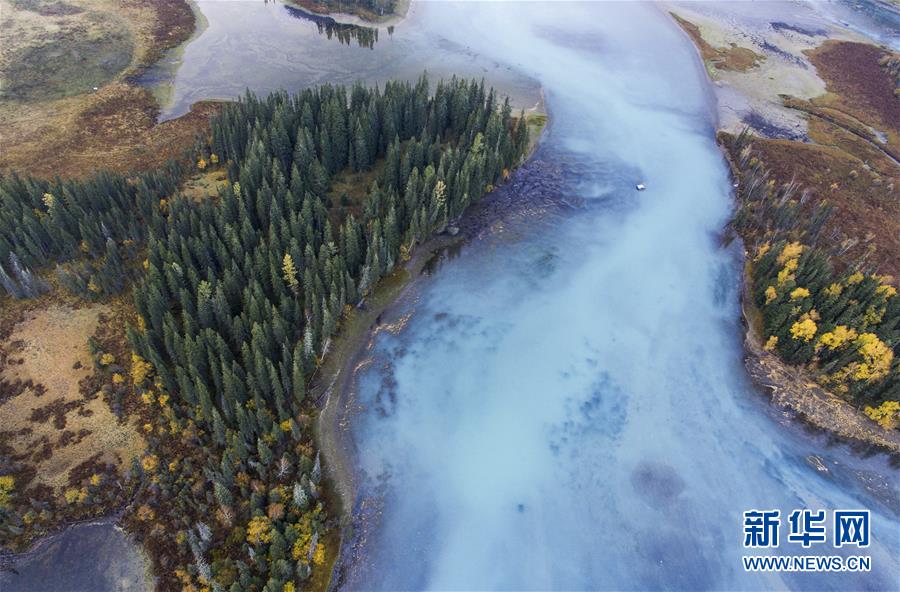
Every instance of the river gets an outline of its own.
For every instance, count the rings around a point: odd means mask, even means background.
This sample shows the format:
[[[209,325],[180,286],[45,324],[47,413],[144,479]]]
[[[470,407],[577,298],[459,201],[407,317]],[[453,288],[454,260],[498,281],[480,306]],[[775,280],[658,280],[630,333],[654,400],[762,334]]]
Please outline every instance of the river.
[[[896,475],[883,458],[863,459],[776,420],[744,376],[738,306],[740,259],[719,245],[718,235],[731,210],[730,183],[714,135],[708,86],[693,48],[660,7],[646,4],[440,4],[428,6],[418,26],[439,28],[447,39],[498,61],[513,63],[544,86],[553,124],[537,157],[562,169],[564,204],[554,215],[502,220],[416,287],[415,294],[386,314],[370,355],[357,374],[350,425],[359,475],[354,548],[346,556],[344,588],[373,589],[897,589],[899,534]],[[755,574],[742,571],[742,511],[777,507],[785,517],[795,508],[826,509],[864,507],[874,512],[871,574]],[[798,554],[849,554],[825,546]]]

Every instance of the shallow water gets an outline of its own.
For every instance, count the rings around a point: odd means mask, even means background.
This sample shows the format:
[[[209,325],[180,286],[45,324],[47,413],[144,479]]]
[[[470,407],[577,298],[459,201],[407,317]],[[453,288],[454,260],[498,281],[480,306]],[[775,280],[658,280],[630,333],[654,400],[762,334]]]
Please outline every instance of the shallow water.
[[[829,31],[839,32],[844,38],[849,30],[878,44],[887,46],[900,52],[900,8],[887,0],[805,0],[793,2],[778,1],[756,2],[744,0],[728,1],[708,0],[704,2],[686,2],[685,6],[695,11],[726,22],[739,23],[742,31],[752,40],[762,44],[761,37],[774,28],[780,28],[787,23],[791,28],[791,33],[814,37],[826,37]]]
[[[144,75],[143,79],[164,101],[160,118],[169,119],[186,113],[194,102],[206,99],[232,99],[249,89],[261,94],[281,89],[293,91],[325,83],[351,84],[360,79],[373,85],[396,79],[415,80],[426,70],[433,79],[455,75],[466,77],[487,77],[520,105],[532,105],[537,99],[535,85],[510,65],[473,53],[464,39],[461,46],[443,35],[440,23],[431,22],[428,29],[419,26],[420,15],[428,10],[414,4],[406,21],[390,30],[382,27],[373,46],[342,42],[313,19],[280,0],[197,0],[196,5],[205,28],[185,47],[172,52],[163,62]]]
[[[900,7],[888,0],[829,0],[821,2],[810,2],[814,9],[855,31],[874,40],[878,43],[888,46],[894,51],[900,51]]]
[[[150,592],[153,588],[149,560],[139,547],[108,519],[74,526],[59,534],[42,541],[30,552],[4,562],[0,577],[0,589],[4,592]]]
[[[730,212],[730,188],[723,160],[715,144],[703,71],[690,44],[660,9],[641,4],[440,4],[424,9],[418,26],[440,25],[445,36],[497,61],[513,60],[545,87],[554,122],[539,157],[563,168],[568,202],[585,205],[536,220],[520,219],[475,242],[418,286],[418,294],[388,314],[367,367],[358,375],[358,409],[351,428],[361,479],[355,527],[361,533],[345,581],[345,588],[428,589],[897,589],[900,528],[896,474],[882,457],[860,458],[817,437],[780,425],[747,382],[741,360],[738,290],[740,261],[716,239]],[[751,509],[862,508],[873,510],[872,573],[757,575],[742,571],[742,512]],[[829,545],[805,553],[847,555]],[[781,554],[804,554],[801,547],[787,543]],[[645,193],[632,190],[638,180],[647,184]],[[829,470],[816,469],[813,453]]]

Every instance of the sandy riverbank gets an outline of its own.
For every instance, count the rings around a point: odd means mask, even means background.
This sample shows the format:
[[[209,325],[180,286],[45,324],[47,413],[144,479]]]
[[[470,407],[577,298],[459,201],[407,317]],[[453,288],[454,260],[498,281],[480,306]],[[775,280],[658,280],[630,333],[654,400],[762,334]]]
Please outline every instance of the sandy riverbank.
[[[731,67],[728,63],[715,64],[700,52],[717,100],[719,130],[737,133],[748,124],[764,135],[802,140],[807,134],[807,122],[804,115],[784,105],[780,96],[785,95],[807,100],[826,93],[826,86],[804,52],[816,48],[826,39],[862,40],[861,35],[837,27],[811,12],[805,14],[801,25],[792,21],[794,15],[772,3],[766,3],[759,9],[760,15],[750,11],[730,13],[715,3],[691,3],[678,2],[667,5],[669,10],[687,31],[685,24],[696,26],[697,34],[710,47],[724,52],[749,51],[759,57],[754,66],[747,68]],[[698,40],[690,34],[696,46]]]

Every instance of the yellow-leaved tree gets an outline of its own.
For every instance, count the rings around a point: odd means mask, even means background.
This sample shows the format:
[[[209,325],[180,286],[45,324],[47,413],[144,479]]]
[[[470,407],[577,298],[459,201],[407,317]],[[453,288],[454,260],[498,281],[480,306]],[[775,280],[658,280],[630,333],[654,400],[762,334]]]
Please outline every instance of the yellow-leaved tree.
[[[12,497],[13,489],[14,491],[15,480],[13,476],[9,475],[0,476],[0,508],[4,509],[8,507]]]
[[[886,401],[877,407],[866,406],[864,411],[868,417],[886,429],[891,429],[897,427],[900,422],[900,402],[896,401]]]
[[[286,283],[293,292],[297,293],[299,287],[299,283],[297,278],[298,274],[298,271],[290,254],[287,253],[284,255],[282,268],[283,274],[283,278]]]
[[[272,526],[268,517],[264,516],[256,516],[249,521],[247,528],[247,533],[246,538],[248,543],[252,544],[267,543],[271,541],[271,534]]]
[[[889,373],[891,364],[893,360],[893,351],[873,333],[863,333],[856,340],[859,354],[863,357],[863,362],[857,365],[853,373],[853,379],[875,381],[885,377]]]
[[[791,300],[796,300],[808,297],[810,296],[810,292],[807,288],[799,287],[790,292],[790,296]]]
[[[807,318],[796,322],[791,326],[790,331],[792,338],[798,340],[807,341],[807,342],[811,340],[817,331],[817,325],[811,318]]]
[[[853,329],[843,325],[838,325],[831,331],[822,334],[818,341],[818,347],[824,346],[831,350],[837,349],[845,344],[854,340],[857,338],[857,332]]]

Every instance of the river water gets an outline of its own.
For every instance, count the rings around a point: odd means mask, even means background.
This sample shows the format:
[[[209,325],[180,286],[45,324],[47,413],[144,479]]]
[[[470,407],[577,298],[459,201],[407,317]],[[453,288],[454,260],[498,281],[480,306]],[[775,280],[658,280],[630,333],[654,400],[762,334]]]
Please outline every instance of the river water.
[[[560,166],[565,202],[582,205],[535,219],[525,217],[499,224],[418,285],[416,295],[391,310],[357,379],[356,413],[350,427],[361,477],[355,525],[360,534],[348,559],[345,588],[414,589],[898,589],[900,536],[896,474],[883,458],[862,459],[777,422],[748,383],[742,367],[738,299],[740,261],[716,239],[731,210],[730,185],[715,138],[707,86],[693,48],[660,7],[643,4],[445,4],[429,5],[419,23],[484,56],[514,64],[545,87],[553,124],[537,158]],[[874,512],[871,574],[753,574],[742,571],[742,511],[755,508],[778,510],[868,508]],[[849,554],[826,546],[808,551],[788,543],[779,554]],[[644,192],[633,191],[638,180],[647,184]]]

